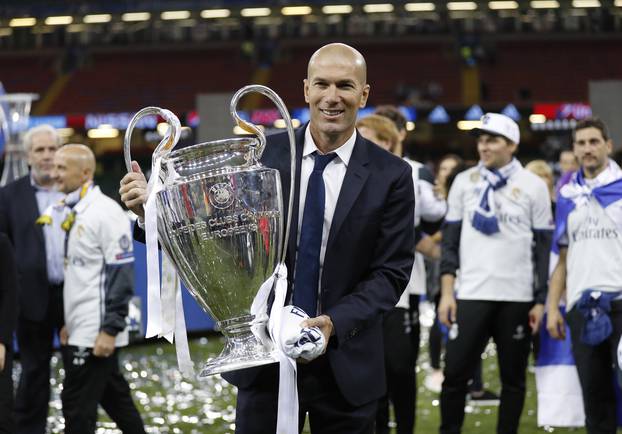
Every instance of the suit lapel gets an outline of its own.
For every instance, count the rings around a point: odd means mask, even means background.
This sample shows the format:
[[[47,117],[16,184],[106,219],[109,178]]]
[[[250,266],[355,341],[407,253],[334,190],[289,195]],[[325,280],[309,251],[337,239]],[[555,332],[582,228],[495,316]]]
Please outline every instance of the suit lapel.
[[[369,171],[367,167],[368,161],[368,144],[357,132],[357,137],[340,192],[332,221],[327,244],[327,253],[341,228],[352,207],[366,182],[369,175]]]

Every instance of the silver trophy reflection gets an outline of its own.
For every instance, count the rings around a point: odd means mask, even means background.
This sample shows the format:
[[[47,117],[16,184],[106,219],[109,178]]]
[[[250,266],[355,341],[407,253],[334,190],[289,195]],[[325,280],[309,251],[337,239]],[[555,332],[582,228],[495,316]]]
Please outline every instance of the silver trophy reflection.
[[[294,171],[294,129],[287,109],[278,95],[266,86],[252,85],[241,89],[233,96],[230,107],[231,115],[240,127],[255,135],[208,142],[173,151],[174,141],[165,142],[156,148],[153,158],[162,157],[160,178],[164,184],[157,196],[158,237],[162,248],[172,260],[184,283],[200,306],[214,318],[226,339],[225,348],[218,357],[207,362],[200,375],[204,376],[277,362],[274,347],[269,339],[261,338],[268,318],[263,311],[260,316],[251,314],[251,306],[259,288],[273,273],[277,264],[284,261],[284,244],[289,232],[289,221],[284,235],[281,182],[278,170],[262,166],[259,161],[266,145],[265,134],[255,126],[240,119],[236,110],[238,102],[248,92],[258,92],[270,98],[278,108],[286,124],[290,140],[292,175]],[[160,114],[166,119],[171,113],[156,107],[147,107],[137,113],[131,121],[126,132],[124,150],[127,169],[131,171],[130,140],[133,129],[140,118],[146,115]],[[169,122],[171,130],[176,122]]]
[[[22,93],[15,93],[0,95],[0,128],[4,137],[5,147],[5,155],[2,175],[0,179],[0,186],[3,186],[27,174],[28,170],[26,151],[23,146],[22,141],[24,133],[27,132],[32,102],[38,98],[38,94]]]

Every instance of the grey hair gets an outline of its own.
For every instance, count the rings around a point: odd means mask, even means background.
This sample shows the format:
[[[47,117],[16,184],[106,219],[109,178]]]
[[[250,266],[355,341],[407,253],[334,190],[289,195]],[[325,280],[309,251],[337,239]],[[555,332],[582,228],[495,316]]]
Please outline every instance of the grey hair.
[[[25,133],[23,140],[24,147],[27,152],[30,150],[34,136],[38,134],[46,133],[52,136],[57,144],[60,145],[61,143],[61,139],[56,129],[52,126],[48,124],[42,124],[32,128]]]

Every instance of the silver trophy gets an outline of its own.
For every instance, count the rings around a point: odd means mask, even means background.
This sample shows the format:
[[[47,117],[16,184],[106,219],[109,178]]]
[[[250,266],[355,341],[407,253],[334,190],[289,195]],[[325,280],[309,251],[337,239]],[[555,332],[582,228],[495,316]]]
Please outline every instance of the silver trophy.
[[[240,119],[236,110],[238,102],[248,92],[258,92],[270,98],[278,108],[286,124],[290,142],[292,175],[293,180],[295,143],[293,126],[285,105],[277,94],[267,87],[252,84],[241,89],[233,96],[230,107],[231,115],[240,127],[256,135],[207,142],[174,151],[175,122],[170,123],[169,142],[163,141],[154,152],[154,161],[161,156],[160,176],[163,186],[156,199],[158,236],[162,248],[171,260],[189,291],[202,308],[211,315],[226,338],[225,347],[219,356],[207,362],[199,375],[204,376],[277,362],[275,350],[264,330],[268,319],[265,311],[255,315],[251,314],[251,307],[260,287],[273,273],[278,263],[283,263],[285,252],[284,244],[289,232],[289,221],[284,235],[281,182],[278,170],[262,166],[259,160],[266,145],[265,134],[255,126]],[[124,147],[126,166],[131,171],[130,140],[133,129],[140,118],[146,115],[160,114],[165,120],[172,113],[156,107],[148,107],[135,114],[126,131]]]
[[[0,127],[4,136],[5,148],[5,154],[3,172],[0,181],[0,187],[27,174],[28,169],[26,152],[22,143],[22,138],[28,127],[28,125],[32,102],[38,98],[38,94],[22,93],[0,95]]]

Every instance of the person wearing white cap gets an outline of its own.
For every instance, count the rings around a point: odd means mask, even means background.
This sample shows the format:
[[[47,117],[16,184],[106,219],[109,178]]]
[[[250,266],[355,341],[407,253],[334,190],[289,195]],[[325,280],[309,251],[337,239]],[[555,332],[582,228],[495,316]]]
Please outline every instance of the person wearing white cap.
[[[441,395],[441,433],[460,433],[463,421],[467,383],[488,340],[492,337],[497,346],[502,389],[497,427],[497,433],[516,433],[524,402],[527,361],[531,346],[530,334],[538,330],[542,317],[547,286],[549,252],[552,233],[552,219],[549,194],[546,184],[540,178],[524,169],[514,156],[520,140],[519,126],[511,119],[502,114],[488,113],[481,118],[481,126],[473,131],[477,138],[477,148],[480,158],[479,165],[458,174],[449,192],[446,220],[443,231],[441,267],[441,298],[438,310],[439,320],[450,328],[446,351],[444,379]],[[454,295],[455,276],[459,269],[460,278]]]

